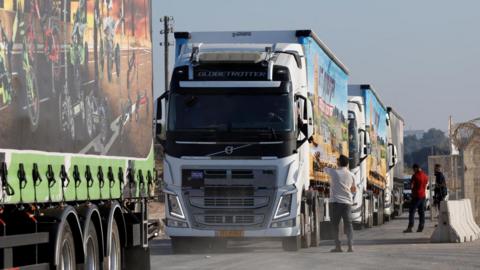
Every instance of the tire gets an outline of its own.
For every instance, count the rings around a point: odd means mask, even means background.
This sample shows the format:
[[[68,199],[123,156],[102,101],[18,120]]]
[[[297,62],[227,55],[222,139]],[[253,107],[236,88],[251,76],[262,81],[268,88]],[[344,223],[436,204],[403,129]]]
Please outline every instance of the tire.
[[[55,252],[60,254],[59,258],[59,262],[55,269],[60,270],[76,270],[75,246],[73,234],[69,225],[68,222],[66,222],[63,229],[63,233],[62,238],[60,242],[60,250]]]
[[[299,251],[301,247],[301,243],[300,236],[294,236],[290,237],[287,237],[283,239],[282,240],[282,247],[284,251],[291,252],[295,252]]]
[[[318,247],[320,243],[320,223],[323,218],[322,214],[321,216],[322,211],[319,210],[322,206],[320,202],[320,200],[317,194],[314,195],[312,210],[313,215],[311,219],[313,227],[312,225],[311,240],[311,246],[314,247]]]
[[[174,254],[187,254],[191,252],[191,245],[192,239],[185,237],[172,237],[171,240],[171,244],[172,250]]]
[[[311,245],[311,238],[310,217],[310,212],[308,203],[306,201],[302,201],[302,212],[300,217],[301,235],[301,247],[304,248],[309,248]]]
[[[95,270],[100,269],[101,265],[100,264],[100,254],[98,236],[94,225],[92,221],[90,221],[89,228],[89,229],[86,236],[85,234],[85,240],[84,240],[86,248],[85,253],[86,251],[85,264],[85,269],[91,270]]]
[[[107,265],[107,270],[121,270],[122,268],[122,251],[119,233],[118,227],[116,222],[113,218],[112,227],[110,245],[110,253],[108,254]]]

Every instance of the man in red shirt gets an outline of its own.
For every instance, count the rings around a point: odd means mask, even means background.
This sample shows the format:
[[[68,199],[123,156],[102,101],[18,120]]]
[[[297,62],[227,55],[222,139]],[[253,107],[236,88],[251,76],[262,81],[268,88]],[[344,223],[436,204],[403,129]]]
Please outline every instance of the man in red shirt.
[[[414,226],[415,211],[418,209],[419,219],[419,224],[417,232],[422,232],[424,227],[425,221],[425,207],[426,189],[428,181],[428,177],[421,169],[418,164],[414,164],[413,169],[414,173],[411,179],[411,188],[412,199],[409,210],[409,221],[408,228],[403,233],[411,233]]]

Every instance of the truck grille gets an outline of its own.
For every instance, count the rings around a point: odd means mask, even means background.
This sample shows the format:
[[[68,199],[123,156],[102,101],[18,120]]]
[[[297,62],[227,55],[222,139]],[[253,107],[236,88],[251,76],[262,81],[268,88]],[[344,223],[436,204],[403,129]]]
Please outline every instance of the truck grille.
[[[207,215],[205,216],[197,216],[196,218],[197,222],[207,225],[248,225],[257,224],[263,222],[263,216],[247,215]]]
[[[254,199],[252,198],[204,198],[204,206],[207,207],[250,207],[254,206]]]
[[[255,188],[252,186],[238,186],[234,187],[230,186],[208,186],[210,187],[205,187],[204,191],[205,197],[249,197],[254,196]]]
[[[192,221],[192,228],[201,229],[220,229],[224,226],[229,226],[229,229],[257,229],[267,227],[266,221],[269,220],[273,212],[277,173],[274,167],[256,168],[225,168],[214,167],[210,168],[182,168],[182,184],[184,204],[187,209],[187,212]]]

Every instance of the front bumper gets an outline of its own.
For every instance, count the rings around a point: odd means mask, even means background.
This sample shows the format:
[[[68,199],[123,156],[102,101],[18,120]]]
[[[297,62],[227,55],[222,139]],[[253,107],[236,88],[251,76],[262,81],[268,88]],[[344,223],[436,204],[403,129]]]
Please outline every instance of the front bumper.
[[[268,238],[283,237],[296,236],[300,234],[298,227],[290,227],[288,228],[273,228],[258,230],[247,230],[243,231],[243,238]],[[212,230],[201,230],[188,228],[184,228],[166,227],[166,234],[171,237],[218,237],[218,231]]]

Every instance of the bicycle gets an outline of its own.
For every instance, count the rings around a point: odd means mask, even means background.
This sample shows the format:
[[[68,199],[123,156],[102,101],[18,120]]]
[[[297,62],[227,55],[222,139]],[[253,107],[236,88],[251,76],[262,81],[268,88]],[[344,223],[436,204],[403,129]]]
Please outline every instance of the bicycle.
[[[11,59],[13,43],[10,41],[6,35],[6,32],[0,20],[0,30],[2,39],[0,43],[0,93],[2,96],[2,106],[6,106],[10,105],[12,101],[13,89],[11,80],[12,76],[11,71]]]
[[[37,52],[37,41],[34,29],[35,22],[34,24],[35,15],[39,12],[35,5],[31,5],[27,18],[26,18],[24,9],[18,1],[17,3],[17,8],[15,20],[19,22],[17,28],[19,29],[14,29],[14,32],[19,31],[22,43],[22,68],[24,72],[25,78],[26,102],[26,106],[30,122],[31,130],[35,131],[38,126],[40,115],[40,109],[39,88],[38,81],[36,76],[35,59]]]

